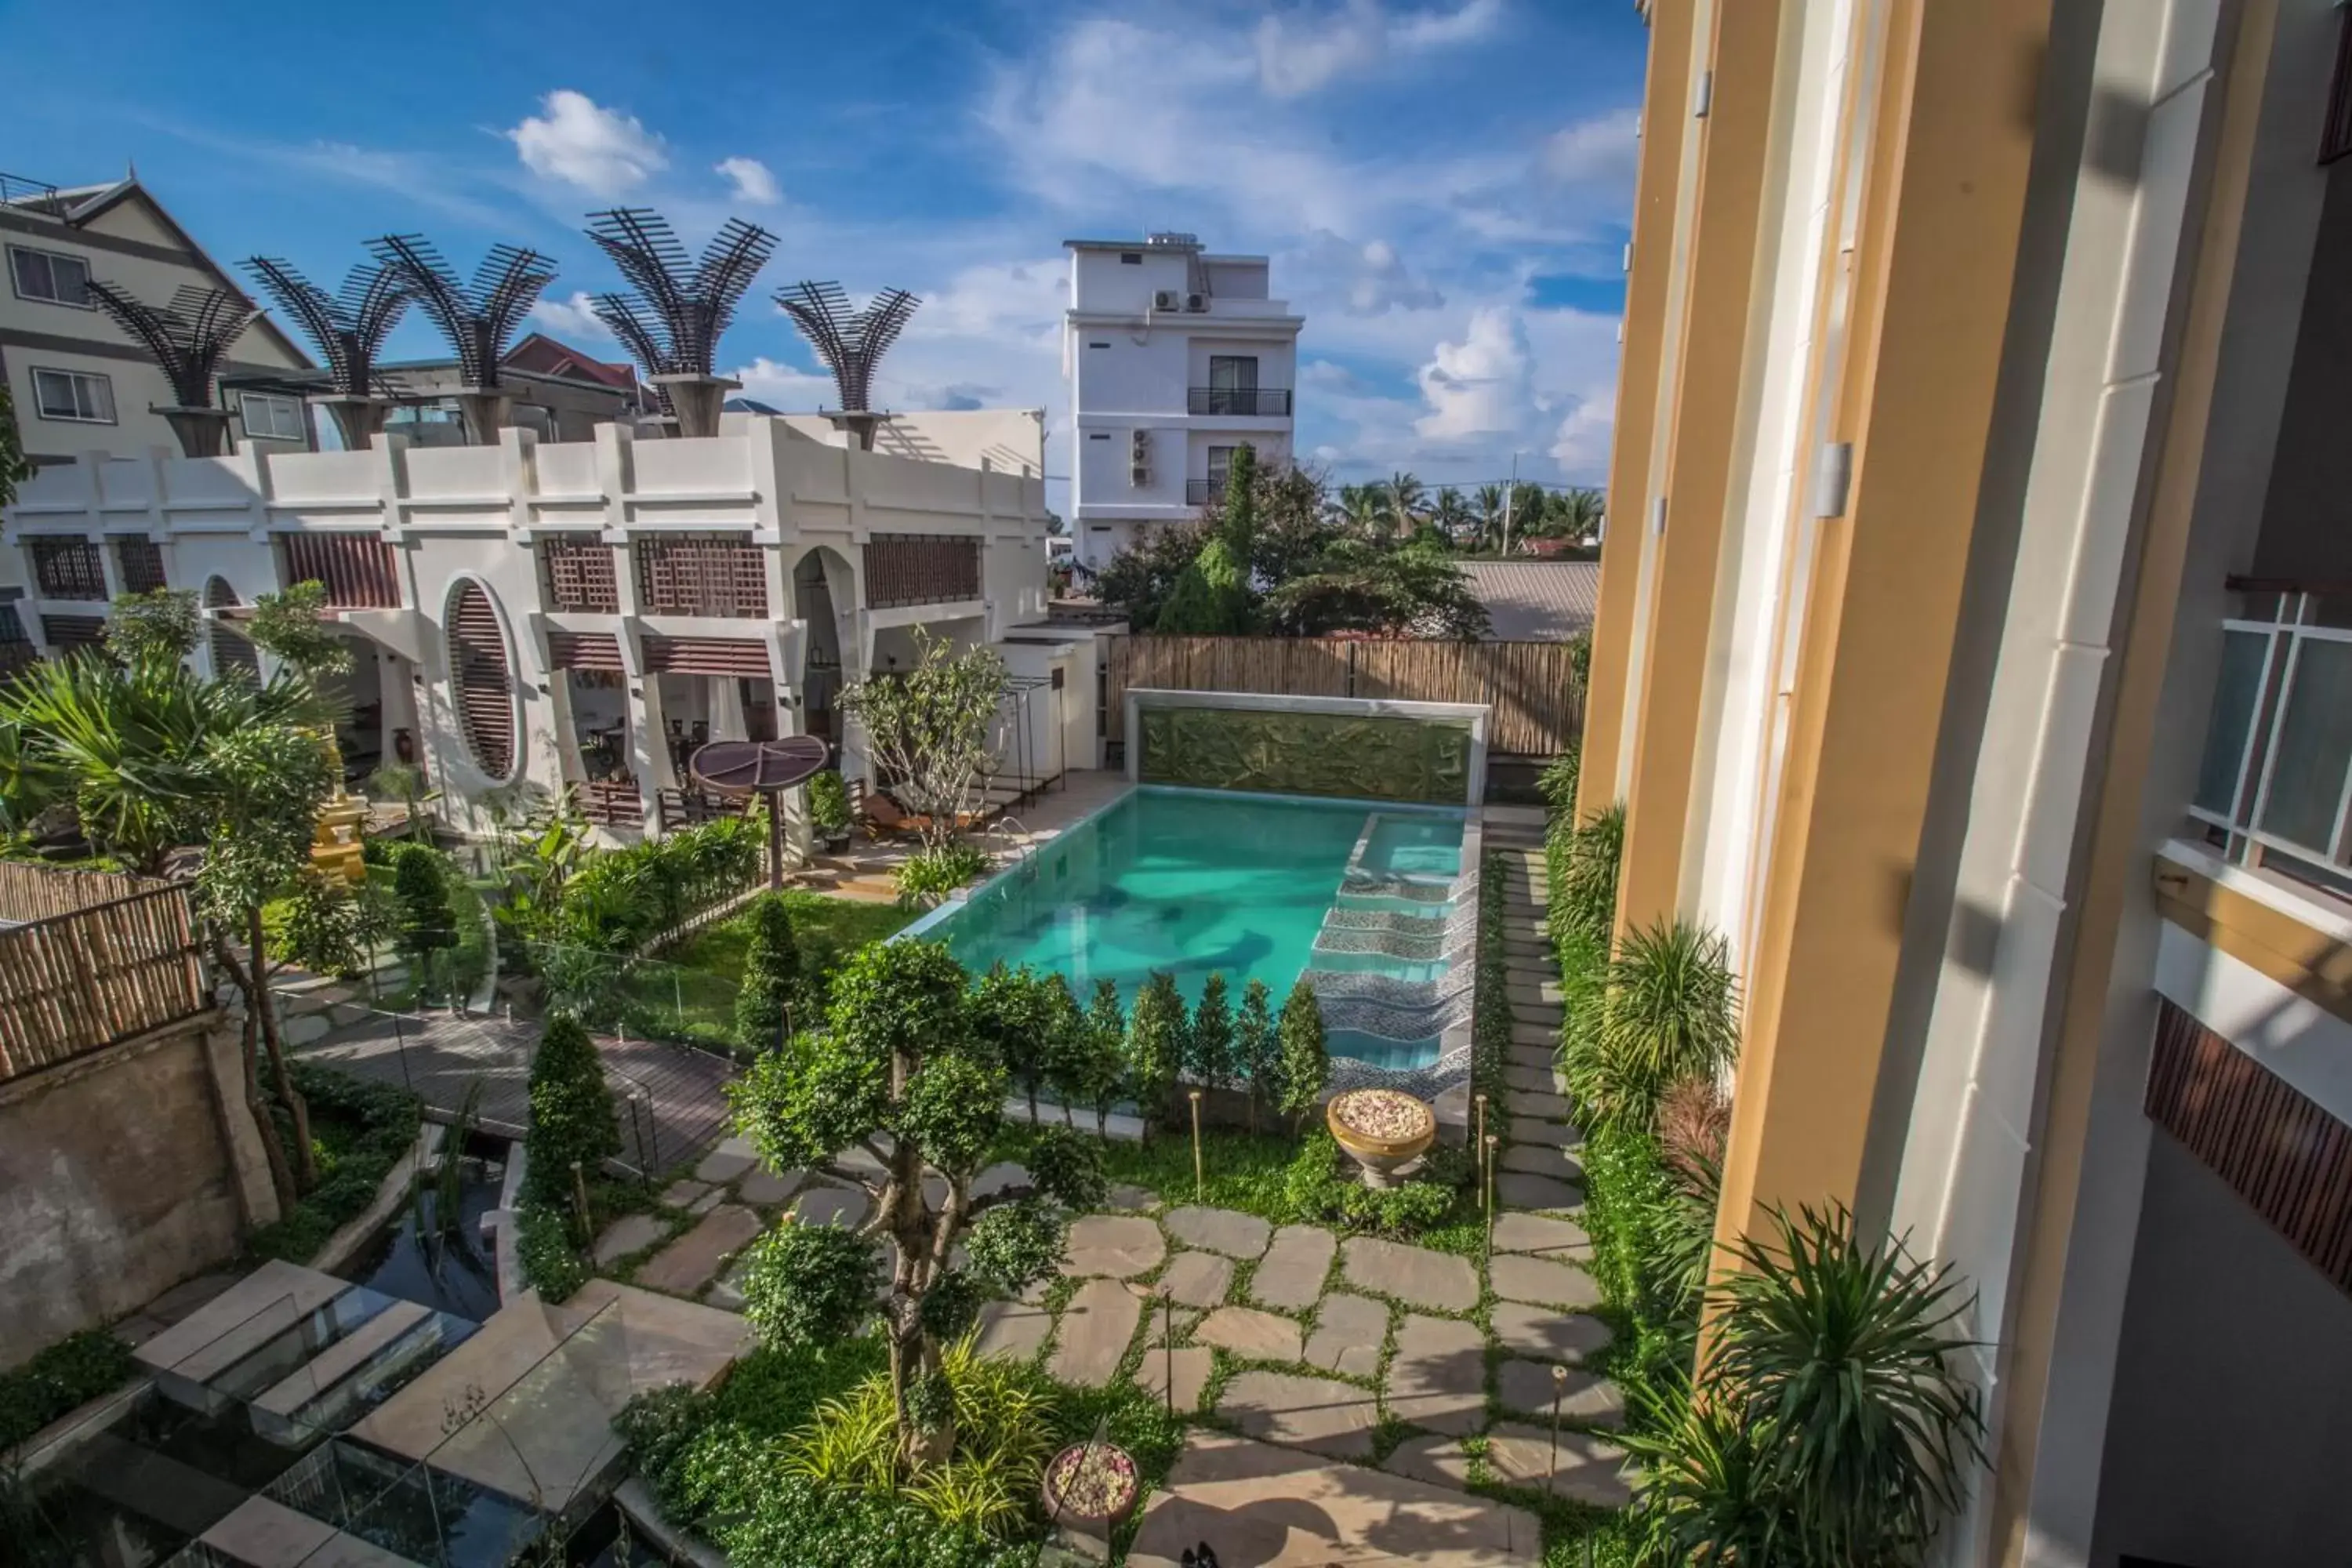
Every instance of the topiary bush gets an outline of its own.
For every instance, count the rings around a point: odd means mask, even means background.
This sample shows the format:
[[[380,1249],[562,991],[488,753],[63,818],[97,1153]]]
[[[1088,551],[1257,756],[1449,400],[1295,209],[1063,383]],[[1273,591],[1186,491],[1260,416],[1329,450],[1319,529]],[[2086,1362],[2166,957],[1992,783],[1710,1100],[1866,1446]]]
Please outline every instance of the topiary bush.
[[[611,1092],[593,1041],[577,1017],[561,1011],[549,1018],[532,1062],[529,1084],[527,1196],[533,1201],[568,1211],[574,1200],[572,1168],[577,1163],[585,1176],[593,1177],[604,1159],[622,1151]]]
[[[750,912],[751,936],[746,952],[740,989],[736,995],[734,1019],[738,1039],[746,1048],[761,1050],[779,1046],[787,1023],[801,1008],[805,985],[802,961],[788,905],[782,895],[771,892],[754,900]]]
[[[1279,1108],[1293,1119],[1294,1128],[1302,1126],[1321,1100],[1328,1080],[1329,1064],[1327,1036],[1319,1004],[1310,984],[1302,976],[1294,985],[1281,1009],[1277,1027],[1281,1062],[1282,1089]]]

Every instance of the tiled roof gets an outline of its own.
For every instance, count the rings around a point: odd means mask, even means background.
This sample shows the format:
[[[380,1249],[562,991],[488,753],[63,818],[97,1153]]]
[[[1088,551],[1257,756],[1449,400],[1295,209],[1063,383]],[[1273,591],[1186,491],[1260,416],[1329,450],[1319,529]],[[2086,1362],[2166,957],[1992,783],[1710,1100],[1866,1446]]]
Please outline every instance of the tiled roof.
[[[1491,624],[1490,639],[1505,641],[1562,641],[1591,627],[1595,616],[1600,566],[1596,561],[1500,561],[1460,563],[1473,592],[1487,608]]]

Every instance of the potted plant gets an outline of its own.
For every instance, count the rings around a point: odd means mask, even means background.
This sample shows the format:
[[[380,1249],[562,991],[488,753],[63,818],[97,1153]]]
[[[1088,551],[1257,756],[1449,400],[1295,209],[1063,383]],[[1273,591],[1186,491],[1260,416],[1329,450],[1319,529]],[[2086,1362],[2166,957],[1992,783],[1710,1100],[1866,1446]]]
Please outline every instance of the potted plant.
[[[1139,1476],[1135,1461],[1123,1448],[1106,1440],[1094,1440],[1072,1445],[1060,1452],[1045,1466],[1040,1485],[1048,1519],[1066,1529],[1106,1539],[1135,1511],[1140,1495]]]
[[[1327,1108],[1327,1123],[1337,1143],[1359,1164],[1365,1185],[1378,1190],[1392,1186],[1402,1169],[1419,1159],[1435,1140],[1437,1126],[1433,1110],[1426,1101],[1394,1089],[1364,1088],[1346,1091],[1331,1099]]]
[[[809,810],[816,834],[827,852],[837,854],[846,849],[851,837],[850,813],[846,789],[839,773],[826,771],[816,773],[809,782]]]

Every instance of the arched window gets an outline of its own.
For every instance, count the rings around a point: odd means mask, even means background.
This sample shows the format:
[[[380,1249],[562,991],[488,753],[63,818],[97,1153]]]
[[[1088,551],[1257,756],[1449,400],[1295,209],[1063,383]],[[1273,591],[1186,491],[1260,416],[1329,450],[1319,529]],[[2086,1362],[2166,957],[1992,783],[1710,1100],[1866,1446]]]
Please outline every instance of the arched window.
[[[490,595],[478,581],[460,582],[452,594],[446,618],[450,678],[460,725],[473,760],[488,776],[502,781],[509,778],[514,766],[517,746],[517,724],[506,640]]]

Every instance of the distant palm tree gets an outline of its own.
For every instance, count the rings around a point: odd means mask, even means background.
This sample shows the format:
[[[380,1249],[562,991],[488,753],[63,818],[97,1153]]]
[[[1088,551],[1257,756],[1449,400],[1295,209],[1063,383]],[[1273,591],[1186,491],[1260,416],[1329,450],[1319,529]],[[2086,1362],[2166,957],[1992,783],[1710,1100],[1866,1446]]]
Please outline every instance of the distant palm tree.
[[[1478,488],[1475,500],[1478,521],[1478,539],[1481,543],[1499,546],[1504,510],[1504,491],[1501,484],[1486,483]]]
[[[1429,509],[1426,489],[1417,478],[1409,472],[1401,471],[1394,474],[1385,488],[1384,502],[1388,530],[1394,538],[1410,536],[1428,516]]]
[[[1475,520],[1468,505],[1460,490],[1450,485],[1438,489],[1430,512],[1430,521],[1445,534],[1450,542],[1458,543],[1473,528]]]
[[[1341,518],[1350,530],[1366,538],[1376,537],[1381,532],[1386,515],[1386,499],[1383,487],[1376,483],[1360,485],[1343,485],[1339,489],[1339,503]]]
[[[1561,492],[1553,498],[1553,510],[1559,531],[1568,538],[1580,540],[1598,533],[1605,516],[1605,498],[1600,489],[1588,487],[1576,487]]]

